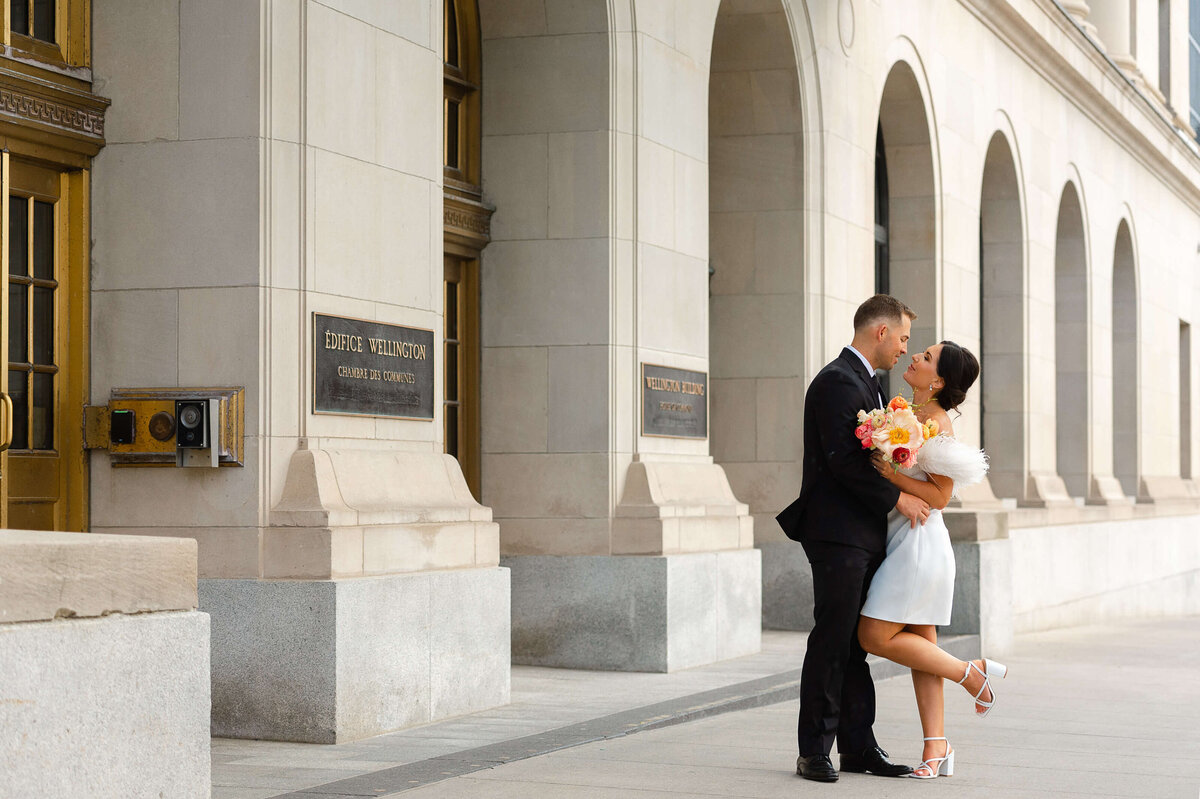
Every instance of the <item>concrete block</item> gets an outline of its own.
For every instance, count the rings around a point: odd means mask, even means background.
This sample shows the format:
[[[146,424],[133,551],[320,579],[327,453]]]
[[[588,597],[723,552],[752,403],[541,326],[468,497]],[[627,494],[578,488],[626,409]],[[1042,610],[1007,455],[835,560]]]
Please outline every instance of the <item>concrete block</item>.
[[[322,743],[342,743],[509,702],[509,577],[506,569],[485,568],[323,581],[203,580],[200,587],[202,608],[213,617],[213,729],[215,735]]]
[[[430,661],[437,665],[430,671],[430,718],[435,719],[475,712],[483,706],[508,704],[510,695],[511,630],[509,622],[511,589],[508,569],[489,570],[494,579],[481,579],[475,570],[461,570],[446,572],[433,577],[430,598]]]
[[[214,736],[336,742],[335,589],[334,582],[233,580],[200,580],[200,606],[212,618],[212,732]]]
[[[487,347],[482,352],[482,380],[489,388],[489,401],[482,404],[482,447],[485,452],[543,452],[547,449],[548,363],[550,349],[542,347]]]
[[[719,576],[717,568],[696,568],[696,560],[666,560],[667,572],[666,615],[668,620],[667,629],[667,663],[677,669],[715,662],[719,657],[717,652],[718,634],[718,592]]]
[[[1013,572],[1011,541],[1005,538],[972,542],[957,540],[953,542],[956,571],[951,625],[944,630],[948,634],[979,635],[981,652],[988,657],[1005,655],[1013,649]]]
[[[179,87],[180,9],[178,5],[164,4],[150,0],[130,0],[119,8],[112,6],[92,9],[93,83],[94,90],[113,101],[113,107],[105,114],[105,138],[109,143],[146,141],[154,139],[177,139],[179,134]],[[129,25],[130,19],[137,19],[137,25]]]
[[[762,552],[756,549],[748,549],[735,553],[723,553],[716,557],[716,660],[722,660],[760,652],[762,645],[762,578]]]
[[[761,644],[760,554],[752,550],[661,556],[521,556],[501,561],[513,571],[512,617],[513,623],[512,655],[514,663],[572,668],[666,672],[757,652]]]
[[[769,629],[806,631],[812,629],[814,600],[811,567],[800,543],[789,541],[762,542],[757,545],[762,554],[762,627]]]
[[[178,338],[179,315],[178,292],[174,290],[157,291],[108,291],[95,293],[92,298],[92,339],[93,345],[91,366],[94,377],[91,386],[93,402],[105,403],[112,387],[138,385],[179,385],[178,361],[180,353]]]
[[[354,740],[432,720],[431,699],[432,662],[430,640],[434,625],[430,613],[434,584],[429,574],[419,574],[407,579],[364,579],[340,581],[332,585],[335,609],[335,649],[322,654],[329,659],[337,690],[329,699],[335,707],[334,742]]]
[[[178,73],[179,135],[184,139],[230,138],[260,135],[260,105],[261,25],[260,10],[235,0],[217,0],[201,4],[181,4],[179,8]],[[213,57],[214,50],[220,51],[220,57]]]
[[[70,797],[74,799],[145,796],[206,799],[210,795],[209,660],[209,618],[203,613],[184,611],[0,625],[0,794],[6,797]]]
[[[1017,633],[1084,624],[1101,624],[1116,620],[1195,612],[1200,605],[1200,539],[1194,534],[1200,517],[1192,515],[1019,528],[1012,530],[1012,601],[1013,623]]]
[[[260,152],[256,138],[108,145],[94,162],[92,231],[96,242],[92,250],[93,290],[253,285],[259,278],[259,221],[257,213]],[[146,264],[155,264],[154,270],[145,269]]]
[[[309,144],[322,149],[370,162],[376,155],[376,105],[375,98],[377,61],[374,32],[368,24],[318,3],[308,14],[306,53],[308,106],[311,110],[307,118]],[[359,124],[347,125],[345,119],[355,119]]]
[[[139,613],[173,610],[194,610],[197,605],[197,542],[187,539],[56,532],[0,530],[0,623],[39,621],[76,617],[94,617],[117,613]]]

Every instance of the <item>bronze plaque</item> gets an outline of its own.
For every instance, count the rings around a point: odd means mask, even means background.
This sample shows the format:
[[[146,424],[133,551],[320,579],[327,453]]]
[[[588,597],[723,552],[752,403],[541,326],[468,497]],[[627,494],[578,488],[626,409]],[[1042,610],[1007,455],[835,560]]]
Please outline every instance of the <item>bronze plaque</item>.
[[[642,363],[642,395],[643,399],[642,434],[648,436],[707,439],[707,373]]]
[[[432,331],[357,319],[314,313],[314,412],[431,420],[434,416],[434,344]]]

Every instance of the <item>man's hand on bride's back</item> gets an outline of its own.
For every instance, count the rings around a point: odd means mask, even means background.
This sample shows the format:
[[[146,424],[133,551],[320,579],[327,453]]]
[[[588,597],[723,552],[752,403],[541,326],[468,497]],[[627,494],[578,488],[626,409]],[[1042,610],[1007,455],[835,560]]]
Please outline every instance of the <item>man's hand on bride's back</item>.
[[[930,512],[930,505],[922,499],[906,492],[901,492],[895,508],[904,516],[909,519],[913,528],[927,520]]]

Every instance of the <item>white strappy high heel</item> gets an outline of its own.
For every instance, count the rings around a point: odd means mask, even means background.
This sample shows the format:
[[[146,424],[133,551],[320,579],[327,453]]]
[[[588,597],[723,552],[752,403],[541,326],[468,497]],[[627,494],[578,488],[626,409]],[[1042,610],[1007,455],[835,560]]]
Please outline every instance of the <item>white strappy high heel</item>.
[[[962,679],[956,682],[962,686],[970,675],[972,669],[978,672],[985,679],[978,693],[974,697],[976,704],[983,706],[985,710],[981,712],[977,710],[976,715],[981,718],[986,717],[996,702],[996,695],[990,684],[990,676],[997,676],[1002,679],[1006,676],[1007,668],[1004,664],[984,658],[984,667],[982,671],[971,661],[967,661],[967,668]],[[990,690],[992,697],[991,701],[982,700],[981,697]]]
[[[922,762],[917,768],[906,776],[917,779],[932,779],[939,776],[953,776],[954,766],[954,751],[945,737],[925,737],[922,741],[946,741],[946,754],[941,757],[931,758]],[[922,769],[926,770],[929,774],[917,774]]]

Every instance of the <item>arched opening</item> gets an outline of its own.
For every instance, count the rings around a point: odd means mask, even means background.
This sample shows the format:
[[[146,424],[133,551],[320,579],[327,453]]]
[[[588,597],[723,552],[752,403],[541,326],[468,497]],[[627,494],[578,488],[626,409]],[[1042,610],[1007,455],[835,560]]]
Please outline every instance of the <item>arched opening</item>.
[[[1055,260],[1055,319],[1056,461],[1057,471],[1072,497],[1087,497],[1089,488],[1089,468],[1090,374],[1089,363],[1090,341],[1087,257],[1082,210],[1079,195],[1073,183],[1067,183],[1060,200],[1056,231]]]
[[[909,353],[917,352],[936,342],[940,327],[937,310],[939,287],[936,264],[936,184],[929,119],[923,95],[912,68],[906,62],[898,62],[892,68],[885,83],[880,106],[877,139],[883,144],[875,163],[886,169],[886,180],[876,179],[876,209],[884,208],[886,247],[876,247],[877,259],[884,256],[886,263],[876,263],[876,283],[917,311],[918,318],[913,324]],[[885,387],[893,394],[900,384],[898,377],[885,382]],[[878,195],[886,190],[886,202]],[[903,361],[898,368],[908,368]]]
[[[1138,400],[1140,376],[1138,353],[1138,334],[1139,328],[1136,265],[1130,229],[1126,220],[1122,220],[1118,228],[1114,250],[1112,295],[1113,299],[1112,342],[1113,366],[1113,451],[1114,473],[1127,497],[1138,497],[1140,470]]]
[[[755,521],[755,542],[761,547],[787,546],[773,517],[793,499],[800,483],[802,454],[801,408],[804,390],[803,203],[803,129],[798,72],[788,21],[781,3],[756,0],[722,0],[717,15],[712,49],[709,94],[710,379],[711,453],[725,471],[735,495],[748,504]],[[788,570],[776,575],[770,567],[783,561],[764,556],[764,618],[767,626],[794,628],[812,621],[790,616],[808,615],[808,609],[772,603],[772,594],[795,596]],[[773,619],[773,607],[787,616]]]
[[[1015,162],[1008,142],[1001,133],[996,133],[989,144],[983,171],[980,211],[980,236],[981,300],[980,304],[982,411],[982,443],[990,458],[989,480],[996,496],[1016,498],[1022,496],[1026,466],[1026,393],[1024,360],[1026,351],[1024,241],[1023,215]]]

